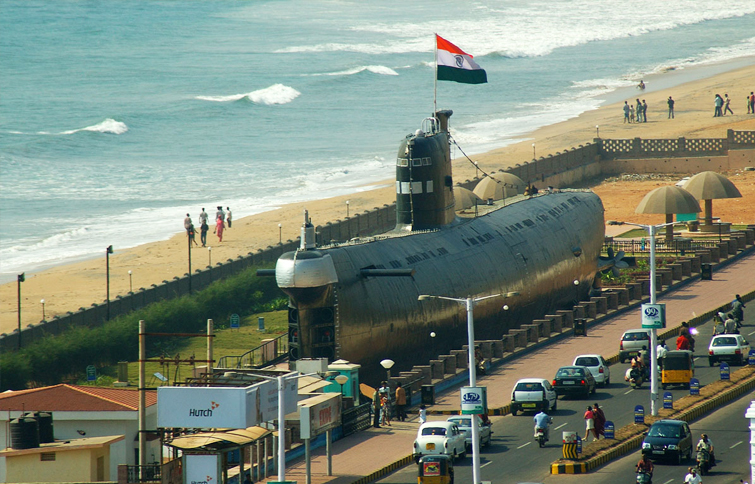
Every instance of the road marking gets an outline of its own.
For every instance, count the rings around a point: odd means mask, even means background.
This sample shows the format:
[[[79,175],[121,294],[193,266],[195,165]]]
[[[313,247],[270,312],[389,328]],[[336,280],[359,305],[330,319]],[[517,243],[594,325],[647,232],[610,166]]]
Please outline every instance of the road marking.
[[[668,484],[674,481],[674,479],[671,479],[667,481],[663,484]]]
[[[730,445],[730,449],[732,449],[739,445],[743,443],[743,441],[740,441],[736,443],[731,446]]]
[[[527,442],[527,443],[522,445],[518,447],[517,448],[517,449],[521,449],[531,444],[531,442]]]
[[[752,335],[755,334],[755,331],[754,331],[750,333],[748,333],[748,335]]]
[[[634,390],[632,389],[628,390],[628,391],[623,394],[626,395],[632,392]]]
[[[492,461],[490,461],[480,466],[480,468],[482,468],[488,465],[492,464]]]
[[[563,423],[563,424],[555,428],[554,430],[557,430],[567,425],[567,423]]]

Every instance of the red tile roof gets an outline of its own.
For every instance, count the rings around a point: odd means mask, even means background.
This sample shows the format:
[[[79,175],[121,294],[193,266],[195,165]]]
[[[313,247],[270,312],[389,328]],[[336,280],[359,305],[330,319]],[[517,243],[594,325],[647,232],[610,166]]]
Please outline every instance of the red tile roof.
[[[32,411],[138,411],[138,390],[134,389],[94,387],[63,384],[53,386],[9,392],[0,394],[0,411],[18,411],[23,410]],[[146,393],[146,403],[147,407],[157,403],[157,392],[149,389]]]

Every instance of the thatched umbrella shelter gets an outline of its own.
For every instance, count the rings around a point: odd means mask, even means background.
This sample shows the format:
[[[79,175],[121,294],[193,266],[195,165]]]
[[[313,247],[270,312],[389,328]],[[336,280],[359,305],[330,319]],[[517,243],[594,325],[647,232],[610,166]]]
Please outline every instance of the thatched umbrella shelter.
[[[698,202],[690,193],[683,189],[675,186],[663,186],[648,192],[637,207],[634,213],[653,214],[666,214],[666,229],[666,241],[670,243],[673,239],[673,215],[679,213],[699,213],[701,210]]]
[[[712,199],[740,198],[742,195],[733,183],[726,177],[712,171],[706,171],[697,174],[690,178],[683,187],[698,200],[704,200],[704,219],[703,226],[712,227]]]
[[[500,200],[524,193],[527,184],[520,178],[510,173],[495,174],[495,178],[488,176],[482,179],[475,187],[473,191],[481,200],[487,200],[491,198],[494,200]]]
[[[472,191],[463,187],[459,186],[454,186],[454,193],[456,208],[456,210],[465,210],[476,205],[480,203],[480,198]]]

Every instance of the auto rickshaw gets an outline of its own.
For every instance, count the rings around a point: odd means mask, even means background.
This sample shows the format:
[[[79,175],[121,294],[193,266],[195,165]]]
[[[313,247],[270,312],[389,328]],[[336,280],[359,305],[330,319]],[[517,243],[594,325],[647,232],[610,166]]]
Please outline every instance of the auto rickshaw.
[[[434,455],[430,456],[424,456],[419,459],[418,464],[418,484],[453,484],[454,480],[453,461],[451,456],[443,455]]]
[[[677,350],[673,351],[668,351],[662,362],[662,376],[661,381],[663,390],[669,385],[680,384],[689,389],[690,379],[694,377],[694,364],[692,352],[688,350]]]

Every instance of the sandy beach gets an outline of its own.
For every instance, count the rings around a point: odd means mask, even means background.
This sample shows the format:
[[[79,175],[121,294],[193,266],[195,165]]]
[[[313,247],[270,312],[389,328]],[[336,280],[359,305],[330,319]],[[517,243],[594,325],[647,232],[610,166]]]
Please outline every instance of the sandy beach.
[[[623,99],[565,122],[545,127],[531,133],[528,139],[506,147],[471,157],[484,172],[490,172],[532,159],[534,142],[537,157],[591,142],[596,135],[596,125],[602,138],[690,138],[725,137],[727,129],[755,130],[755,115],[746,115],[745,96],[755,89],[755,66],[751,65],[665,89],[653,90],[654,82],[661,86],[664,74],[646,79],[647,91],[629,90],[612,93],[611,100],[624,95],[630,103],[639,97],[648,101],[648,123],[623,124]],[[280,235],[284,241],[298,237],[305,207],[316,225],[345,218],[348,199],[350,215],[395,201],[393,180],[386,180],[380,187],[341,197],[288,205],[276,210],[232,221],[233,227],[225,231],[222,244],[212,232],[208,233],[208,248],[192,248],[192,270],[252,252],[278,243]],[[21,287],[22,327],[41,321],[43,308],[47,318],[104,301],[106,296],[105,246],[101,258],[63,265],[38,273],[28,273]],[[125,294],[130,290],[130,270],[133,291],[188,272],[186,235],[181,231],[169,240],[151,243],[127,250],[120,250],[114,240],[114,253],[110,257],[110,297]],[[606,206],[606,218],[645,223],[661,222],[661,216],[634,215],[634,209],[647,191],[669,183],[652,180],[640,182],[607,182],[594,187]],[[739,174],[729,174],[743,195],[742,199],[720,200],[714,203],[714,214],[726,221],[755,223],[755,172],[743,172]],[[0,332],[11,333],[17,326],[17,282],[0,285]],[[729,93],[735,115],[713,118],[713,98],[716,93]],[[454,177],[457,182],[474,177],[476,167],[464,158],[454,161]],[[667,119],[667,100],[670,95],[675,99],[675,119]],[[184,214],[176,213],[176,226],[180,227]],[[201,206],[191,214],[195,221]],[[719,72],[728,69],[722,65]]]

